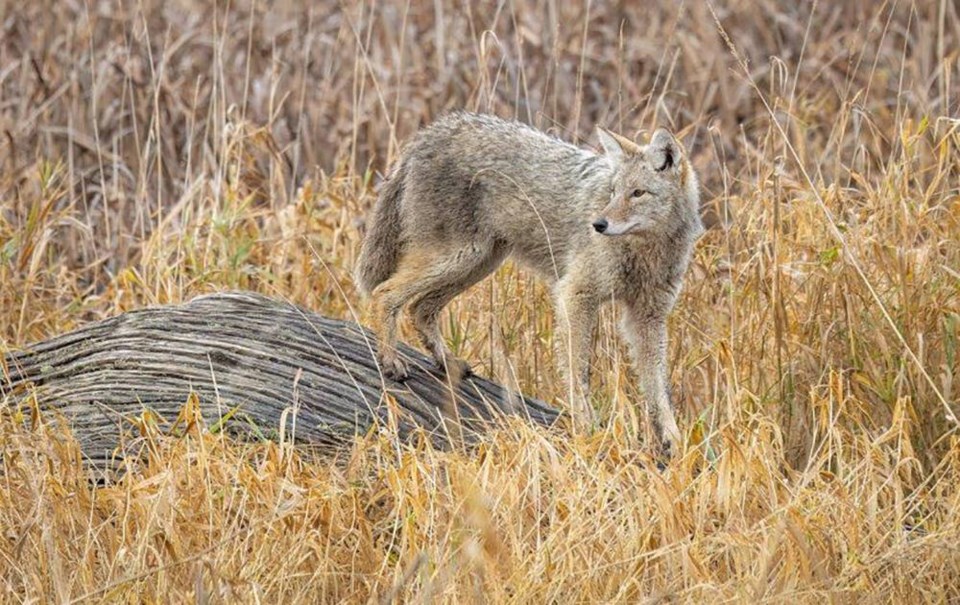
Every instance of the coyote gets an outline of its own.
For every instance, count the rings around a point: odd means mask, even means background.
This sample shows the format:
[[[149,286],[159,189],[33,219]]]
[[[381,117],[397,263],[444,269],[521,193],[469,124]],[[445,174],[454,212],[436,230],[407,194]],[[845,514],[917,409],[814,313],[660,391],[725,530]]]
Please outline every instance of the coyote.
[[[588,401],[590,356],[599,308],[607,301],[619,302],[623,309],[622,331],[629,343],[658,437],[667,453],[681,438],[672,407],[667,364],[667,316],[675,304],[695,240],[702,234],[698,181],[680,143],[665,129],[657,129],[646,146],[600,128],[596,129],[604,154],[600,156],[520,123],[482,114],[459,112],[442,117],[416,135],[403,152],[378,196],[358,260],[358,287],[374,299],[383,330],[378,359],[387,378],[404,380],[408,370],[396,352],[397,326],[400,313],[407,305],[418,335],[440,368],[459,378],[470,371],[464,361],[455,359],[444,343],[437,323],[441,310],[454,297],[492,273],[509,255],[551,283],[558,317],[560,357],[576,422],[594,422],[594,412]]]

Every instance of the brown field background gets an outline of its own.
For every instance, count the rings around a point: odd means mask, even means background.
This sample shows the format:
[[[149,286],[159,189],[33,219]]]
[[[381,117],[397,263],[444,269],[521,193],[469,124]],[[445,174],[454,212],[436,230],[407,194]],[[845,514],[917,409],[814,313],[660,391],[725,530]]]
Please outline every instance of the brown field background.
[[[654,470],[644,410],[609,310],[602,316],[593,377],[604,428],[591,435],[568,436],[516,424],[495,432],[469,453],[398,445],[385,433],[367,435],[335,459],[312,460],[280,444],[235,444],[203,431],[161,443],[159,452],[114,484],[91,485],[69,437],[47,425],[23,426],[15,409],[0,405],[0,600],[7,602],[606,602],[943,602],[960,600],[960,448],[956,422],[960,292],[960,7],[952,0],[805,2],[762,0],[562,3],[557,1],[308,3],[71,0],[24,3],[0,0],[0,348],[12,349],[119,312],[223,289],[251,289],[338,317],[368,316],[349,276],[376,185],[400,147],[419,127],[447,110],[463,108],[515,117],[585,146],[594,146],[597,124],[637,137],[661,124],[679,132],[701,177],[707,234],[701,239],[671,326],[672,376],[687,449],[662,472]],[[563,388],[554,369],[550,299],[533,277],[509,264],[450,306],[444,331],[455,351],[485,374],[561,406]]]

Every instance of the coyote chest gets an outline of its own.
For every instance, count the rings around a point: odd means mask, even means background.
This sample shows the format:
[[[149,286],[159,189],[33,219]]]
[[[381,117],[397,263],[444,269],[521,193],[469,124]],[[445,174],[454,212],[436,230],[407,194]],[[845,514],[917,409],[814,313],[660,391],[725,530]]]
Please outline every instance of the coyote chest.
[[[664,315],[671,310],[681,288],[689,254],[684,242],[667,241],[660,243],[647,245],[631,246],[614,256],[612,294],[616,300],[633,304],[642,304],[647,307],[649,315]]]

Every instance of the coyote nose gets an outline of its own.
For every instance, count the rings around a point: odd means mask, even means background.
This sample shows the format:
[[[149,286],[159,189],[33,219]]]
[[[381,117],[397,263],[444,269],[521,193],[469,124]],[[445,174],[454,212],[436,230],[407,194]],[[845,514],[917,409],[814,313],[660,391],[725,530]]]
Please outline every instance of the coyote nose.
[[[608,226],[608,222],[604,217],[593,222],[592,225],[598,233],[604,233]]]

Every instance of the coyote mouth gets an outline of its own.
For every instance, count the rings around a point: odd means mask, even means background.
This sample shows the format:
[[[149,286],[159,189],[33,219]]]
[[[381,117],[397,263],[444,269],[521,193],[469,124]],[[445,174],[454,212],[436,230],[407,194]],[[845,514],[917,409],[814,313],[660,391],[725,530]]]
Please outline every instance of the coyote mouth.
[[[615,237],[643,231],[640,221],[624,224],[608,223],[604,231],[601,232],[601,235]]]

